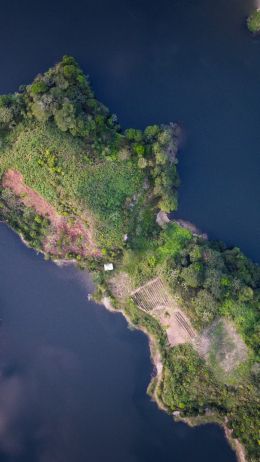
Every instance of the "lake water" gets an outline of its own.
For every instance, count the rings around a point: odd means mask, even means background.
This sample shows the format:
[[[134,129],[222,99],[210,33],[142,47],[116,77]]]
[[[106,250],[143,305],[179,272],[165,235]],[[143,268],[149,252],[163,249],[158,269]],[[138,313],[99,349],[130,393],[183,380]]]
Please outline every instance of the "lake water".
[[[31,0],[9,0],[1,5],[0,28],[0,93],[13,92],[23,83],[29,83],[37,72],[44,71],[64,54],[73,54],[91,77],[97,96],[117,114],[123,127],[133,126],[142,128],[149,123],[180,121],[185,134],[180,155],[181,186],[179,216],[194,222],[212,237],[237,245],[256,261],[260,261],[259,175],[260,117],[260,40],[250,36],[245,27],[245,19],[254,6],[253,0],[163,0],[156,2],[145,0],[47,0],[40,4]],[[113,315],[86,300],[88,278],[72,268],[60,269],[24,247],[14,234],[1,224],[0,229],[0,309],[3,320],[0,341],[0,462],[118,462],[210,462],[235,462],[235,457],[225,440],[222,431],[214,425],[191,429],[183,424],[173,424],[172,419],[157,409],[145,392],[152,371],[147,340],[143,334],[130,331],[121,315]]]

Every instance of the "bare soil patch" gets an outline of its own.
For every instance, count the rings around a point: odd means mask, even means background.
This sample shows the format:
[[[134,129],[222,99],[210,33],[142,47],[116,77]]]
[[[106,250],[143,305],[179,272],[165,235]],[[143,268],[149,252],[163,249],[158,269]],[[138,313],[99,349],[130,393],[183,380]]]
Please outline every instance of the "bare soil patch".
[[[224,373],[229,374],[239,366],[243,362],[248,358],[248,351],[246,346],[242,339],[237,332],[234,325],[229,321],[225,319],[219,319],[210,326],[198,337],[194,343],[199,354],[211,363],[212,362],[222,369]]]
[[[47,236],[43,245],[43,250],[48,253],[62,257],[65,257],[67,253],[75,253],[82,256],[100,256],[101,254],[94,240],[94,226],[90,215],[85,217],[65,217],[58,214],[54,207],[45,200],[41,195],[25,184],[23,177],[20,172],[9,169],[4,175],[2,179],[2,187],[11,189],[13,192],[25,206],[33,208],[38,214],[49,219],[51,225],[51,233]]]
[[[132,285],[131,280],[127,273],[123,272],[120,272],[116,274],[109,280],[109,286],[114,296],[118,299],[122,301],[123,301],[129,297],[130,297],[131,293],[133,289]]]
[[[172,346],[185,343],[190,343],[195,338],[196,334],[189,320],[180,308],[177,302],[170,294],[160,277],[150,281],[136,290],[131,295],[133,301],[137,304],[139,308],[147,312],[160,322],[166,331],[169,343]]]

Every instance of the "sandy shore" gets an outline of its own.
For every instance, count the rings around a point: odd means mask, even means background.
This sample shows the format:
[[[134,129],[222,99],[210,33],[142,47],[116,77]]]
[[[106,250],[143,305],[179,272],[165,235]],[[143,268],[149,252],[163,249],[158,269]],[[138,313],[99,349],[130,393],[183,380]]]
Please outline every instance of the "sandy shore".
[[[247,462],[246,459],[245,450],[243,446],[239,441],[238,439],[234,439],[232,436],[232,430],[229,429],[225,423],[224,427],[225,435],[231,446],[234,450],[237,456],[238,462]]]

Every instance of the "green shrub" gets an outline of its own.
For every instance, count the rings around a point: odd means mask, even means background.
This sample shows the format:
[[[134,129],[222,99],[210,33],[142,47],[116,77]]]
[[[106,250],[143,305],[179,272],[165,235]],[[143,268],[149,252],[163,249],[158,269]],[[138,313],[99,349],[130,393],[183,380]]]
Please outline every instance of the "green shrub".
[[[257,9],[248,17],[247,22],[247,26],[250,32],[255,33],[259,32],[260,30],[260,10],[258,9]]]
[[[31,85],[30,90],[31,94],[34,95],[38,95],[46,92],[48,88],[45,82],[41,80],[37,80]]]

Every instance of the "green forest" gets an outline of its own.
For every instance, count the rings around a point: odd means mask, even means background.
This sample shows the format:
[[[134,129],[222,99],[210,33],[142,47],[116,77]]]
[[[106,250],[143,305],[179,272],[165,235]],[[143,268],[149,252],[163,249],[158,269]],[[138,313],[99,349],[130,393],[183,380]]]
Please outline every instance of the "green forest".
[[[26,184],[36,190],[59,210],[78,215],[86,208],[94,213],[97,218],[97,241],[106,248],[122,247],[122,235],[127,232],[131,222],[137,220],[142,227],[142,220],[138,215],[145,207],[156,206],[167,212],[177,209],[177,195],[178,177],[175,163],[166,156],[167,149],[171,150],[173,157],[177,149],[177,136],[178,128],[174,126],[148,126],[145,131],[130,129],[123,132],[118,124],[116,116],[110,113],[106,107],[97,101],[88,81],[72,57],[64,57],[62,61],[44,74],[37,76],[32,85],[22,88],[20,93],[13,95],[5,95],[0,98],[1,174],[10,167],[23,173]],[[138,230],[133,224],[131,230],[138,241]],[[125,207],[127,199],[133,201]],[[142,230],[139,235],[145,238]],[[145,223],[148,232],[149,225]]]

